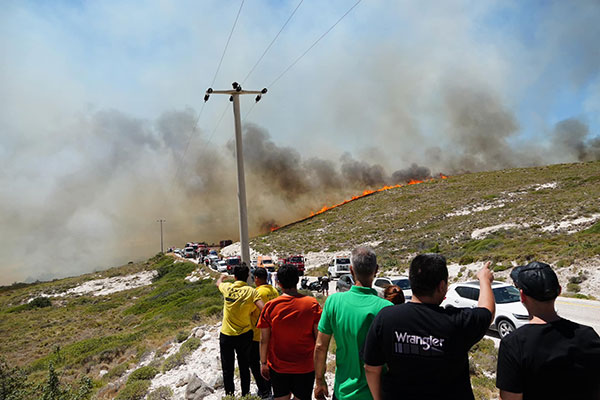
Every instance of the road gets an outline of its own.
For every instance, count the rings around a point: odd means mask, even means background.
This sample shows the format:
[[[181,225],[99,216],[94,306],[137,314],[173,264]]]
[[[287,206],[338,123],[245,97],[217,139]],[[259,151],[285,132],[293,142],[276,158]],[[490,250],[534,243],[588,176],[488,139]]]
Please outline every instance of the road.
[[[600,302],[596,301],[579,299],[562,297],[559,297],[555,303],[558,314],[562,317],[585,325],[591,326],[600,336]]]
[[[563,297],[559,297],[555,303],[558,314],[562,317],[578,323],[590,326],[600,335],[600,301],[596,301]],[[493,340],[496,344],[497,347],[499,343],[499,337],[496,332],[490,330],[485,336]],[[336,293],[336,280],[332,280],[329,284],[329,293]],[[316,277],[309,277],[309,282],[316,280]]]

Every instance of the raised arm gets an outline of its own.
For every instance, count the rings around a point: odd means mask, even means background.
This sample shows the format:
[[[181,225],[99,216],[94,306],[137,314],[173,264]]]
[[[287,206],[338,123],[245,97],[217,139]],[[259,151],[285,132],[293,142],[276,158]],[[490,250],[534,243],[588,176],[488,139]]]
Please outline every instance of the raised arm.
[[[484,265],[477,273],[477,277],[480,283],[480,290],[478,302],[478,307],[482,307],[488,309],[492,314],[492,321],[494,320],[495,310],[495,300],[491,286],[493,279],[493,275],[489,268],[492,262],[488,261]]]
[[[223,283],[224,280],[228,278],[228,275],[225,274],[221,274],[215,284],[218,288],[222,282]]]
[[[318,400],[323,400],[329,396],[328,391],[327,383],[325,380],[326,364],[327,354],[331,338],[331,335],[320,332],[318,332],[316,340],[314,355],[315,379],[314,397]]]

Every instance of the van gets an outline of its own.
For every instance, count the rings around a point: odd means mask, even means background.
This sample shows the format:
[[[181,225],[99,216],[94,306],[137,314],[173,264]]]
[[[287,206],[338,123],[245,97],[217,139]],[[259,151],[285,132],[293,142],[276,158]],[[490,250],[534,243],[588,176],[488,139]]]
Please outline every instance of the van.
[[[260,268],[264,268],[271,272],[275,272],[275,265],[271,256],[259,256],[257,260],[257,267]]]

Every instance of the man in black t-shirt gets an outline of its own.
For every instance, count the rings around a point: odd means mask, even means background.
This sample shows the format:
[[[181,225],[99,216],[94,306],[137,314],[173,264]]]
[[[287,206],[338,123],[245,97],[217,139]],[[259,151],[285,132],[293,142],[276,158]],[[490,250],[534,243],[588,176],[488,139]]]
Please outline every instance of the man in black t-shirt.
[[[521,295],[521,301],[528,310],[531,320],[529,324],[522,327],[502,339],[499,350],[496,385],[500,390],[501,400],[560,399],[596,400],[600,399],[600,337],[592,328],[569,321],[558,316],[554,308],[555,300],[561,290],[555,273],[547,263],[534,262],[513,269],[511,276]]]
[[[413,296],[410,302],[382,309],[373,321],[364,346],[365,373],[374,400],[387,399],[437,399],[474,400],[469,377],[468,349],[481,339],[493,320],[495,305],[491,284],[493,277],[487,262],[477,274],[480,286],[480,293],[477,308],[454,308],[444,309],[439,306],[446,294],[448,285],[448,272],[445,258],[438,254],[423,254],[415,257],[410,264],[409,277]],[[382,375],[384,364],[389,371]]]

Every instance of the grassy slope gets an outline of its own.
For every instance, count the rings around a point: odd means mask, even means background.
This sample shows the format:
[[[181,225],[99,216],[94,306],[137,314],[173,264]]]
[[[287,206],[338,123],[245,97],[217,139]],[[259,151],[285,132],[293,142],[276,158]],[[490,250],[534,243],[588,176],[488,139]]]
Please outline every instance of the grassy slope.
[[[50,360],[63,371],[64,377],[69,380],[88,374],[93,377],[102,369],[117,369],[124,372],[123,365],[137,360],[148,351],[157,349],[181,330],[188,330],[221,309],[222,299],[212,281],[187,282],[183,278],[198,266],[191,263],[173,263],[173,258],[166,256],[157,256],[147,262],[112,269],[102,273],[102,277],[128,274],[142,270],[161,269],[165,274],[151,285],[98,297],[89,295],[52,299],[52,307],[24,309],[17,304],[43,292],[58,292],[93,278],[97,278],[97,273],[13,289],[5,287],[0,290],[0,353],[12,364],[26,367],[33,377],[42,377]],[[96,381],[99,387],[103,381]]]
[[[452,261],[468,261],[490,258],[497,262],[508,261],[523,261],[534,257],[551,262],[562,260],[567,262],[600,254],[598,228],[570,235],[564,232],[544,232],[539,228],[572,216],[584,216],[600,212],[600,161],[580,164],[554,165],[545,167],[507,170],[463,175],[385,191],[358,200],[316,216],[301,223],[291,225],[252,240],[252,247],[265,253],[274,251],[284,253],[349,249],[364,242],[381,241],[377,249],[383,267],[405,267],[411,254],[438,249]],[[514,228],[490,234],[483,240],[472,240],[471,233],[475,230],[504,223],[529,224],[527,228]],[[504,202],[504,206],[466,215],[446,217],[447,213],[475,206],[496,205]],[[556,188],[535,190],[532,186],[556,181]]]
[[[252,246],[265,253],[276,251],[283,253],[349,249],[358,244],[373,241],[382,241],[377,250],[383,267],[405,267],[412,254],[437,248],[453,261],[492,258],[497,262],[526,259],[533,256],[548,261],[569,261],[600,254],[600,227],[598,223],[586,231],[570,235],[561,232],[545,233],[538,229],[572,215],[583,216],[600,212],[600,162],[595,162],[463,175],[375,194],[253,240]],[[182,279],[197,266],[189,263],[173,264],[171,257],[156,257],[146,262],[115,268],[101,273],[102,277],[125,275],[144,270],[159,269],[166,274],[151,285],[100,297],[83,296],[52,299],[52,307],[26,310],[18,305],[42,293],[61,292],[87,280],[99,278],[97,273],[43,283],[0,288],[0,353],[13,365],[25,366],[34,378],[41,379],[48,362],[53,359],[65,380],[73,380],[84,374],[97,378],[100,369],[110,369],[109,375],[94,382],[98,387],[117,377],[149,350],[164,349],[164,343],[174,338],[178,331],[187,330],[203,321],[215,321],[222,304],[222,298],[210,281],[190,283]],[[472,230],[507,222],[529,223],[531,227],[497,232],[482,240],[471,240]],[[463,216],[445,217],[447,213],[469,207],[496,203],[504,200],[505,206]],[[556,189],[532,190],[531,185],[557,182]]]

